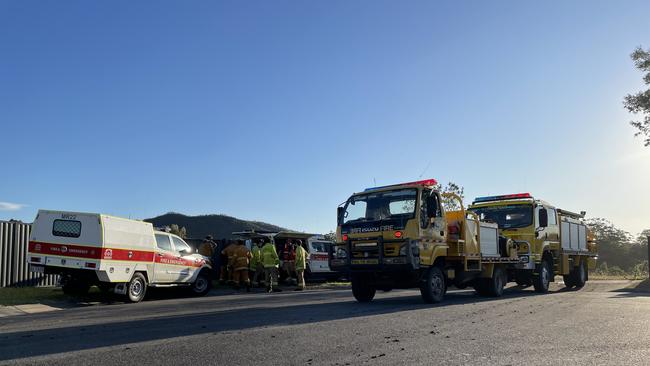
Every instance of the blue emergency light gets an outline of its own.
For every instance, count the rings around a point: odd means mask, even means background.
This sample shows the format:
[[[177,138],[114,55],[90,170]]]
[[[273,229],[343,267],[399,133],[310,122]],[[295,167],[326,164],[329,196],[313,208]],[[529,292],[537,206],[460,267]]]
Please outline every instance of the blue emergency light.
[[[512,194],[495,196],[491,196],[479,197],[475,198],[474,203],[475,203],[504,200],[514,199],[518,199],[533,198],[530,194],[531,193],[520,193],[516,194]]]

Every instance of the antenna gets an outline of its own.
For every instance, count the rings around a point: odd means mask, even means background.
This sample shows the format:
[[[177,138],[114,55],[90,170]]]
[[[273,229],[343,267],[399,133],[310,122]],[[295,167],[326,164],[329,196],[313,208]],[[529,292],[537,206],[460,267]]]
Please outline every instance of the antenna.
[[[431,163],[431,161],[430,159],[426,166],[422,172],[418,177],[418,179],[422,178],[422,177],[425,173],[429,167]]]

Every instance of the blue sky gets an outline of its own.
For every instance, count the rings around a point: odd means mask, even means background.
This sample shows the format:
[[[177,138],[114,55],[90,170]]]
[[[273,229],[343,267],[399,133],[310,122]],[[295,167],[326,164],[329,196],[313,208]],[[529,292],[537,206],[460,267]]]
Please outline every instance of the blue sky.
[[[117,1],[113,2],[1,1],[0,6],[0,126],[2,165],[0,188],[0,219],[32,220],[38,208],[100,212],[143,219],[170,211],[192,214],[222,213],[246,219],[260,220],[303,231],[326,232],[335,228],[335,207],[353,192],[369,187],[417,179],[431,177],[464,185],[467,197],[526,191],[571,211],[587,210],[589,216],[607,218],[633,234],[650,226],[650,150],[634,137],[621,101],[625,94],[642,89],[641,74],[635,70],[628,54],[639,44],[650,48],[649,3],[644,1],[463,2],[305,1]]]

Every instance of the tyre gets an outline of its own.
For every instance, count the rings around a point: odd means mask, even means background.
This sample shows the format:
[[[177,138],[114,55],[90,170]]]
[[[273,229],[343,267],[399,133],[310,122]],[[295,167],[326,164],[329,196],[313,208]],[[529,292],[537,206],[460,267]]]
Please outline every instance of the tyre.
[[[430,268],[427,272],[426,277],[422,282],[420,287],[421,295],[423,299],[426,303],[437,303],[443,300],[446,290],[446,283],[445,278],[442,271],[439,267],[435,266]]]
[[[357,275],[352,277],[352,289],[353,295],[358,302],[364,303],[372,301],[376,293],[376,289],[374,285],[370,282],[370,278],[367,276],[363,276]]]
[[[90,288],[90,284],[80,280],[74,278],[68,277],[62,282],[62,290],[64,294],[72,296],[82,296],[87,294]]]
[[[135,303],[139,302],[143,300],[146,294],[147,288],[147,282],[145,277],[140,273],[135,273],[130,281],[127,286],[127,297],[129,301]]]
[[[536,292],[540,293],[544,293],[548,292],[549,288],[553,275],[552,270],[553,272],[552,266],[549,260],[545,258],[541,264],[537,274],[534,274],[533,279],[533,285]]]
[[[495,266],[493,273],[493,277],[486,279],[487,286],[486,291],[487,295],[491,297],[498,297],[502,296],[506,281],[506,274],[501,266]]]
[[[580,263],[575,272],[574,279],[574,283],[577,289],[578,288],[582,288],[585,284],[587,280],[587,272],[586,268],[585,263],[584,261],[580,261]]]
[[[208,271],[204,270],[197,275],[196,280],[192,283],[191,290],[194,295],[201,296],[205,295],[210,291],[211,287],[211,280]]]

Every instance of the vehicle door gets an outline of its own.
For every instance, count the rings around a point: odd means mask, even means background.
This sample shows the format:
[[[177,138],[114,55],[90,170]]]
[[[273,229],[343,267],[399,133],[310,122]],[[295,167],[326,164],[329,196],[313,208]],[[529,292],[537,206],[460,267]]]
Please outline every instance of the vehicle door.
[[[174,251],[170,235],[159,233],[155,234],[156,244],[156,251],[154,261],[154,283],[169,283],[174,282],[177,277],[176,272],[177,272],[175,264],[179,256]]]
[[[309,259],[308,264],[311,272],[325,272],[329,271],[328,258],[329,243],[322,241],[309,241]]]
[[[446,240],[446,219],[444,216],[441,204],[442,200],[438,192],[424,189],[422,192],[421,200],[420,225],[424,238],[431,238],[431,241],[435,243],[444,243]]]
[[[557,219],[557,214],[555,209],[551,207],[546,207],[541,205],[537,205],[535,209],[535,215],[537,235],[538,238],[547,241],[551,241],[555,242],[559,241],[559,227]],[[540,222],[540,211],[545,210],[547,219],[546,226],[541,227]]]
[[[179,261],[176,268],[177,272],[177,282],[188,282],[193,277],[194,273],[197,268],[198,260],[192,253],[191,247],[180,238],[176,236],[171,236],[173,242],[175,254],[176,254]]]

